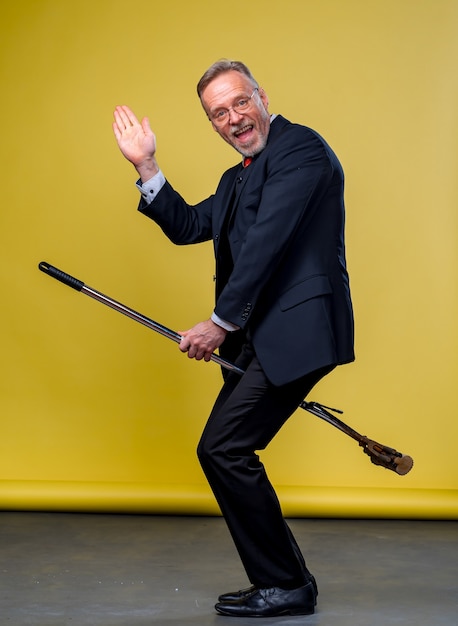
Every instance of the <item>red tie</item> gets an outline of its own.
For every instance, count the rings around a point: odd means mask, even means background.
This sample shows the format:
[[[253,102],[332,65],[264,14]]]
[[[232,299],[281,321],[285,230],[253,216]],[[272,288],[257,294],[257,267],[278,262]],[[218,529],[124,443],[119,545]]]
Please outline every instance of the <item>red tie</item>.
[[[243,166],[244,168],[247,167],[251,164],[252,160],[252,158],[250,157],[245,157],[243,161]]]

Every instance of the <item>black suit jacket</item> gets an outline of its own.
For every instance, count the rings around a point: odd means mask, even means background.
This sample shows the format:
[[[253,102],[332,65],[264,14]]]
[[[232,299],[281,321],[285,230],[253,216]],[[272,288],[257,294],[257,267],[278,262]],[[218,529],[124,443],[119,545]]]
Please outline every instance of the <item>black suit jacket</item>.
[[[241,330],[227,338],[220,350],[223,357],[234,359],[239,345],[238,337],[248,330],[258,358],[268,378],[276,385],[285,384],[321,367],[353,361],[353,317],[344,247],[344,175],[338,159],[324,139],[312,130],[277,116],[272,122],[266,147],[247,168],[237,165],[224,173],[215,194],[196,205],[189,205],[167,182],[151,205],[141,200],[139,210],[157,223],[175,244],[189,244],[213,239],[216,262],[216,313],[222,318],[239,326]]]

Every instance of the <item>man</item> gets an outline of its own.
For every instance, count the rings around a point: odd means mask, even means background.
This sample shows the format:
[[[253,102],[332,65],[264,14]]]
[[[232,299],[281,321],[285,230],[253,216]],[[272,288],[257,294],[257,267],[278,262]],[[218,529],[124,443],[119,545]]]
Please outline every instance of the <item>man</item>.
[[[201,103],[213,129],[245,159],[224,173],[214,195],[191,207],[166,181],[155,159],[156,140],[146,117],[140,123],[128,106],[116,107],[113,129],[122,154],[134,165],[141,179],[137,184],[142,194],[138,210],[155,221],[175,244],[189,244],[213,239],[216,262],[216,306],[210,317],[185,332],[179,348],[191,358],[209,360],[215,349],[246,372],[241,376],[232,371],[226,377],[198,446],[199,459],[226,521],[252,586],[220,596],[215,608],[222,615],[247,617],[312,614],[316,606],[317,586],[282,515],[279,503],[256,451],[263,450],[317,382],[339,364],[353,361],[353,319],[345,257],[344,232],[343,172],[335,154],[317,132],[268,113],[268,97],[243,63],[223,60],[211,65],[196,87]]]

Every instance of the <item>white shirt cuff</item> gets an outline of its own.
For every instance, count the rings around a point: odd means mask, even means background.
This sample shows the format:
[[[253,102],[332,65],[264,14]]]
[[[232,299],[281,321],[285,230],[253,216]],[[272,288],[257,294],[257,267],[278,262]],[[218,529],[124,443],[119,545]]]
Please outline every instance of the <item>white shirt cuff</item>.
[[[216,324],[221,327],[227,331],[232,332],[239,330],[240,327],[236,325],[221,319],[214,311],[211,316],[211,320]]]
[[[161,170],[157,174],[147,181],[142,184],[141,180],[137,181],[136,186],[139,191],[144,199],[148,204],[152,202],[165,184],[166,180]]]

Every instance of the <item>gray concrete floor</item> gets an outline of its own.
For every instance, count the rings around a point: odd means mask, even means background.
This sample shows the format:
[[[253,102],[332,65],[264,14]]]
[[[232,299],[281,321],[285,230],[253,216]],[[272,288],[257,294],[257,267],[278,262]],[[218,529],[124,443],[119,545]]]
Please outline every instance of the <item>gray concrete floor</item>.
[[[263,618],[252,619],[217,616],[213,607],[219,593],[244,587],[247,582],[223,520],[216,517],[192,517],[2,512],[0,516],[0,624],[23,626],[30,624],[48,626],[80,625],[129,626],[156,624],[167,626],[195,625],[280,626],[386,626],[390,625],[441,626],[458,626],[458,522],[292,519],[289,523],[318,582],[320,592],[316,615],[303,617]]]

